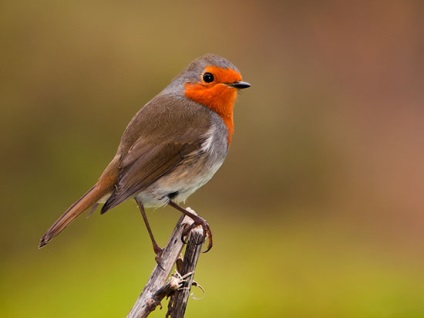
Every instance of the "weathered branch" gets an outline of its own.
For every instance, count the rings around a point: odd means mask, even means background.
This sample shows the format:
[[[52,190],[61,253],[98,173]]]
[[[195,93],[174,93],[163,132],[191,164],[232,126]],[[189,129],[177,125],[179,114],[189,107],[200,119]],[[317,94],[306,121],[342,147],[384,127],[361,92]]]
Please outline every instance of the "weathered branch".
[[[161,256],[160,265],[156,265],[150,277],[141,294],[134,305],[127,318],[143,318],[148,316],[160,303],[164,297],[172,296],[167,314],[167,317],[178,318],[183,317],[186,308],[191,286],[193,281],[194,272],[201,249],[203,231],[200,226],[192,230],[189,236],[188,242],[183,263],[178,265],[176,270],[181,272],[174,275],[167,281],[173,267],[179,258],[182,249],[184,244],[181,239],[184,229],[188,226],[193,223],[192,219],[186,216],[182,216],[178,222],[170,239],[163,251]]]
[[[180,275],[185,279],[182,288],[180,288],[172,295],[168,305],[167,317],[174,318],[183,318],[185,312],[194,278],[194,273],[201,251],[203,243],[203,230],[201,226],[199,226],[190,231],[190,238],[187,244],[186,250],[182,264],[181,269],[179,269]]]

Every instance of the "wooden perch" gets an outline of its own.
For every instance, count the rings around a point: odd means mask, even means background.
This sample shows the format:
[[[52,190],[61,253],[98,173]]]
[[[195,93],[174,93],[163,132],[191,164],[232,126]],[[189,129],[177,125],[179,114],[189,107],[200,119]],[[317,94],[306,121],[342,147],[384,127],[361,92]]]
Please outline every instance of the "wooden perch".
[[[188,241],[181,269],[177,268],[183,279],[183,286],[174,293],[171,296],[168,306],[168,311],[166,317],[175,318],[183,318],[185,312],[192,285],[194,280],[194,273],[201,251],[203,243],[203,230],[201,226],[199,226],[190,231],[190,237]]]
[[[173,318],[182,318],[184,315],[193,281],[195,268],[201,251],[202,245],[203,230],[201,226],[196,227],[190,232],[184,258],[181,265],[180,254],[184,244],[181,238],[183,232],[186,227],[194,222],[189,216],[182,216],[178,222],[168,243],[164,249],[161,256],[160,265],[156,265],[150,277],[141,294],[134,305],[127,318],[140,318],[147,317],[157,306],[161,306],[161,302],[163,298],[171,296],[166,316]],[[177,262],[177,273],[170,277],[170,273]],[[191,209],[189,210],[194,213]]]

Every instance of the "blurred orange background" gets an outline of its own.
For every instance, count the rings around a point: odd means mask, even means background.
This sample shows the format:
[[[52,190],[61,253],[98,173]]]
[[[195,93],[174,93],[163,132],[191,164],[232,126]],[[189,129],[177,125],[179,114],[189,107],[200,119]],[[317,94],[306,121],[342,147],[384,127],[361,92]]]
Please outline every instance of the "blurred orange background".
[[[0,135],[2,176],[0,238],[0,317],[121,317],[127,314],[144,286],[155,263],[147,233],[134,202],[129,201],[100,217],[97,212],[88,219],[80,218],[44,249],[37,250],[38,240],[55,219],[93,184],[113,155],[125,126],[138,109],[171,81],[193,59],[209,51],[224,56],[236,64],[252,87],[240,94],[235,110],[236,130],[228,159],[213,180],[186,202],[210,222],[216,240],[213,250],[201,256],[195,278],[207,292],[201,300],[190,300],[185,317],[424,317],[424,84],[424,3],[419,1],[243,1],[185,2],[103,1],[67,2],[22,0],[1,3]],[[180,214],[168,208],[147,212],[160,243],[164,246]],[[164,317],[166,309],[154,311],[151,317]]]

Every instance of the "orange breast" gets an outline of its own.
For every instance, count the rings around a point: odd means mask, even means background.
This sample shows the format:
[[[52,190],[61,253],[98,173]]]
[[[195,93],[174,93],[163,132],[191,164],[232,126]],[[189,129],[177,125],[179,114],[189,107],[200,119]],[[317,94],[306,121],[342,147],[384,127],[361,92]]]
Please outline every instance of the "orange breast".
[[[232,83],[241,80],[241,75],[237,72],[231,69],[224,69],[213,66],[205,68],[205,72],[211,72],[214,76],[215,80],[211,83],[197,82],[199,83],[187,83],[185,86],[185,96],[209,108],[217,113],[223,120],[228,130],[228,142],[231,142],[233,131],[234,133],[233,110],[235,101],[237,94],[237,90],[225,84],[228,83]]]

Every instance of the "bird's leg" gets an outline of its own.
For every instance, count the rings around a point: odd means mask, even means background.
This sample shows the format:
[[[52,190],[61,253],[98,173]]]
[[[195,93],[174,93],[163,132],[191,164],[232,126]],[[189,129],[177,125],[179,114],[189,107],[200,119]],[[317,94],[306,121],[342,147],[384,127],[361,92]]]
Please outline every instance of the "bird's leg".
[[[154,252],[155,252],[156,256],[156,261],[159,262],[163,249],[159,247],[155,239],[148,220],[147,217],[144,207],[143,203],[138,199],[135,196],[135,200],[143,218],[145,224],[152,243]]]
[[[209,243],[206,250],[205,249],[205,253],[209,251],[212,247],[213,246],[212,233],[208,223],[207,224],[206,220],[199,216],[191,212],[175,203],[174,201],[170,200],[168,204],[191,218],[194,222],[183,232],[183,238],[188,235],[191,230],[197,226],[202,226],[203,230],[203,239],[202,244],[206,239],[207,236],[209,239]]]

